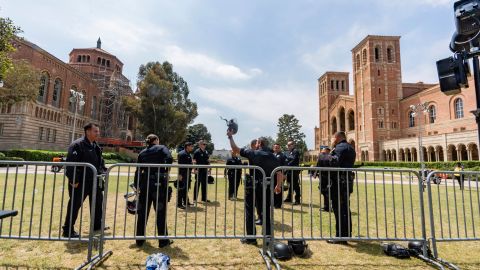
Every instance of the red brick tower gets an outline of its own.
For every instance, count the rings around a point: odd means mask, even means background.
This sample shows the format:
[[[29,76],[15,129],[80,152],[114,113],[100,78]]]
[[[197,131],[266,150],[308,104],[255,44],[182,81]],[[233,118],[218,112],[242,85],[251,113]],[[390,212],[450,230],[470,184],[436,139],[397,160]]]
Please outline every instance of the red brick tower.
[[[369,35],[359,43],[356,47],[352,49],[352,55],[354,75],[353,75],[355,94],[355,104],[357,120],[355,129],[358,145],[357,149],[358,159],[366,161],[380,160],[379,141],[396,139],[400,137],[400,121],[399,100],[403,98],[402,89],[401,67],[400,54],[400,37],[396,36],[371,36]]]

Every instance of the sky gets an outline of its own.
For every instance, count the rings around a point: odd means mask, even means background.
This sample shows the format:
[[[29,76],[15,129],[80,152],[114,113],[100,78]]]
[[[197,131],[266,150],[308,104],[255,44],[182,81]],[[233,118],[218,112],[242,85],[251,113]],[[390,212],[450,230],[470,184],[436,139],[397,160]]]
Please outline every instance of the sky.
[[[174,70],[188,82],[191,99],[197,103],[199,115],[194,122],[206,125],[211,134],[216,149],[229,149],[225,124],[219,117],[237,118],[239,129],[236,140],[239,145],[245,145],[253,138],[266,135],[276,139],[278,118],[284,114],[293,114],[299,119],[309,149],[314,148],[314,127],[318,125],[318,101],[317,80],[325,71],[352,71],[351,49],[367,35],[401,35],[402,81],[410,82],[438,83],[435,61],[451,56],[448,45],[454,31],[453,0],[230,0],[133,1],[121,0],[43,1],[1,0],[0,5],[0,17],[10,17],[23,31],[22,36],[66,62],[71,49],[94,47],[99,36],[102,41],[102,48],[117,56],[124,64],[124,74],[135,86],[139,66],[150,61],[168,61],[173,64]]]

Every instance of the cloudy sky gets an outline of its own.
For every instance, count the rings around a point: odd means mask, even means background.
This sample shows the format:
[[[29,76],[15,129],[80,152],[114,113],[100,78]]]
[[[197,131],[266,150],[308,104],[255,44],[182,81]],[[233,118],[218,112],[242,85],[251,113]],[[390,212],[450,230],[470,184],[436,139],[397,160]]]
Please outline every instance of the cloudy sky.
[[[9,17],[24,30],[23,36],[64,61],[68,61],[68,54],[72,48],[95,47],[98,36],[103,40],[102,48],[114,54],[125,63],[124,74],[135,84],[139,65],[151,61],[170,61],[176,70],[189,84],[192,99],[198,103],[199,113],[195,123],[204,123],[211,132],[217,149],[228,147],[225,135],[225,123],[220,121],[219,116],[238,119],[240,127],[238,138],[239,144],[244,145],[252,138],[260,136],[276,136],[278,119],[283,113],[294,114],[299,119],[310,149],[314,146],[313,128],[318,124],[317,79],[326,71],[352,71],[350,50],[368,34],[401,36],[402,74],[404,82],[437,82],[435,61],[449,56],[448,44],[454,30],[453,11],[453,0],[257,0],[228,1],[222,0],[140,1],[114,0],[52,1],[1,0],[0,5],[0,16]]]

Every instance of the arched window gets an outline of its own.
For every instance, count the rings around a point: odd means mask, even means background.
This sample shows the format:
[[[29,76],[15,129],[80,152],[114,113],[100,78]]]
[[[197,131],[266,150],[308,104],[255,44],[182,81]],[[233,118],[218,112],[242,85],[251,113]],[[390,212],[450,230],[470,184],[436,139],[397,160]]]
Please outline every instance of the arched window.
[[[367,63],[367,50],[365,49],[363,49],[362,53],[362,57],[363,65],[366,65]]]
[[[90,57],[91,56],[87,55],[87,62],[90,62]]]
[[[334,135],[337,131],[337,121],[335,117],[332,119],[331,126],[332,135],[333,133]]]
[[[360,69],[360,56],[358,53],[356,56],[356,68],[357,70]]]
[[[86,62],[86,56],[84,55],[82,55],[82,62]]]
[[[463,100],[461,98],[457,98],[454,102],[455,116],[456,119],[459,119],[464,117],[463,108]]]
[[[331,80],[330,85],[330,89],[333,90],[334,88],[334,82],[335,81]]]
[[[380,60],[380,49],[377,45],[377,47],[375,47],[375,62],[379,62]]]
[[[378,88],[378,94],[381,95],[381,88]]]
[[[383,120],[379,120],[378,123],[378,128],[384,128],[384,124]]]
[[[435,123],[436,117],[436,107],[433,105],[431,105],[428,110],[429,116],[429,120],[430,124],[431,124]]]
[[[380,106],[377,110],[377,114],[379,115],[383,115],[384,113],[384,108]]]
[[[341,89],[344,90],[345,90],[345,82],[343,79],[341,82]]]
[[[414,127],[415,125],[415,113],[412,111],[410,111],[409,114],[409,127]]]
[[[52,99],[52,105],[56,107],[60,107],[60,103],[62,88],[62,82],[61,80],[57,78],[54,83],[54,87]]]
[[[336,90],[339,90],[339,82],[340,81],[336,80]]]
[[[48,93],[49,80],[49,76],[47,73],[43,73],[41,76],[39,90],[37,100],[40,102],[45,103],[47,99]]]
[[[110,67],[110,60],[107,60],[106,63],[107,67]]]
[[[393,61],[393,50],[390,46],[388,49],[387,47],[387,59],[388,63],[392,63]]]
[[[77,58],[77,62],[81,62],[81,55],[78,55]]]
[[[350,131],[355,129],[355,126],[354,113],[352,109],[350,112],[349,110],[348,117],[348,130]]]
[[[69,106],[68,108],[70,112],[75,112],[75,109],[76,101],[72,92],[70,92],[69,99]],[[72,90],[77,91],[77,90],[76,86],[72,86],[71,88]]]
[[[97,59],[97,64],[100,65],[101,63],[101,59],[99,56]]]

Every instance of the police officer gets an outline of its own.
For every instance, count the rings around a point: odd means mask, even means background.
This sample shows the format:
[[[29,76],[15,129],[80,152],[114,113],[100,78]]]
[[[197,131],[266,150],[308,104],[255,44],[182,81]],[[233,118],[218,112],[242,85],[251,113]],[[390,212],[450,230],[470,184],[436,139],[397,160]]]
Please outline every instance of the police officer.
[[[156,167],[138,167],[136,171],[134,185],[139,196],[137,204],[137,213],[136,236],[144,236],[150,209],[152,203],[156,213],[156,219],[157,231],[159,236],[164,236],[169,235],[166,226],[166,213],[168,194],[168,168],[154,166]],[[153,134],[149,134],[146,139],[147,148],[140,152],[137,163],[160,164],[172,164],[173,160],[172,156],[168,148],[163,145],[159,145],[159,137]],[[172,241],[165,239],[159,239],[159,246],[161,248],[170,245]],[[145,240],[136,240],[136,246],[143,246]]]
[[[324,199],[324,206],[320,209],[323,211],[329,212],[331,208],[330,205],[330,201],[329,196],[331,184],[330,175],[335,173],[328,171],[321,171],[320,173],[316,172],[315,177],[319,177],[320,184],[319,188]],[[330,167],[331,160],[332,158],[330,154],[330,148],[326,146],[321,147],[321,151],[316,164],[316,167]]]
[[[281,144],[275,143],[272,148],[273,152],[275,156],[279,161],[280,162],[280,166],[285,166],[286,164],[286,160],[285,155],[282,153],[280,145]],[[282,195],[283,189],[282,192],[278,193],[279,194],[274,194],[274,207],[277,208],[281,208],[282,204]]]
[[[201,168],[197,170],[196,179],[194,190],[194,201],[197,201],[198,195],[198,189],[201,188],[202,195],[201,197],[203,202],[211,202],[207,198],[207,181],[208,177],[209,169],[205,168]],[[202,139],[198,143],[199,148],[194,152],[193,159],[193,163],[197,165],[210,165],[209,158],[209,154],[206,148],[206,144]]]
[[[93,208],[92,203],[93,194],[93,190],[96,189],[95,204],[95,211],[94,224],[94,230],[100,230],[101,226],[103,195],[99,187],[102,183],[97,182],[97,187],[94,187],[93,173],[91,169],[80,166],[66,166],[66,175],[68,179],[68,187],[69,199],[66,213],[65,222],[63,226],[63,237],[74,238],[78,238],[79,234],[74,231],[74,226],[78,216],[78,213],[86,197],[89,197],[90,212]],[[102,156],[102,151],[96,141],[100,134],[99,126],[93,123],[88,123],[84,128],[85,137],[75,140],[69,147],[66,162],[83,162],[92,164],[96,169],[97,175],[103,174],[106,170]]]
[[[229,200],[234,200],[237,198],[238,190],[241,181],[242,173],[242,169],[230,169],[226,168],[225,170],[225,174],[228,178],[228,192]],[[242,163],[236,152],[232,151],[231,152],[231,156],[232,157],[227,160],[226,165],[242,165]]]
[[[266,177],[269,177],[275,168],[279,166],[279,162],[268,147],[268,141],[265,137],[258,138],[256,147],[258,150],[244,148],[240,149],[234,141],[232,131],[228,129],[227,134],[233,152],[239,152],[241,156],[246,158],[252,161],[251,165],[260,166],[266,174]],[[271,221],[270,212],[272,211],[270,203],[271,203],[271,190],[269,185],[263,183],[263,175],[258,171],[254,173],[256,189],[263,190],[265,185],[266,199],[265,197],[266,211],[262,213],[266,227],[266,231],[262,234],[271,235]],[[245,204],[245,215],[246,217],[245,224],[247,235],[256,235],[255,227],[253,223],[254,215],[254,209],[253,200],[248,200],[246,195]],[[283,175],[279,171],[276,176],[275,193],[281,192],[281,183]],[[256,245],[257,243],[256,239],[252,238],[246,238],[241,240],[242,243]]]
[[[290,185],[289,187],[288,194],[284,202],[292,202],[292,196],[293,190],[295,193],[295,200],[294,204],[296,205],[300,204],[301,196],[299,177],[300,171],[296,170],[289,170],[286,174],[287,180]],[[295,147],[295,141],[289,140],[287,144],[288,151],[286,151],[286,166],[297,167],[299,166],[300,155],[298,151]]]
[[[344,172],[334,173],[330,175],[332,183],[331,194],[332,207],[335,215],[336,225],[336,237],[350,237],[352,229],[351,218],[351,214],[349,206],[349,199],[350,195],[353,191],[354,175],[353,171],[342,171]],[[331,153],[332,157],[330,164],[331,167],[348,168],[353,168],[356,156],[355,150],[351,145],[347,143],[345,132],[341,131],[335,133],[333,141],[334,149]],[[348,245],[346,241],[341,241],[329,240],[328,243]]]
[[[246,175],[245,187],[246,191],[245,200],[253,203],[254,207],[256,208],[257,218],[255,221],[255,225],[262,225],[262,201],[263,193],[261,189],[256,189],[254,176],[256,171],[253,169],[249,169],[249,174]],[[250,150],[257,150],[257,139],[253,139],[250,143]],[[249,165],[253,165],[253,160],[247,157]]]
[[[189,203],[187,195],[191,185],[191,176],[192,168],[179,168],[178,180],[177,184],[178,194],[177,207],[184,210],[186,206],[194,205]],[[184,149],[178,153],[178,164],[193,165],[192,160],[191,153],[193,150],[193,143],[189,142],[185,142]]]

